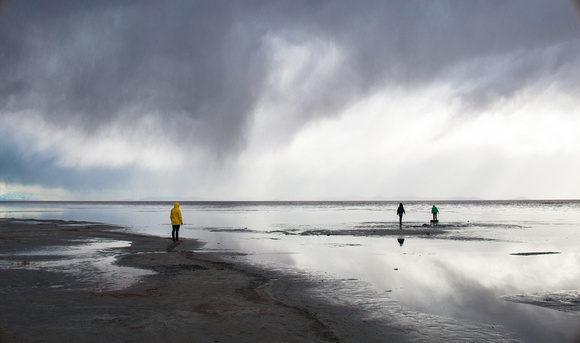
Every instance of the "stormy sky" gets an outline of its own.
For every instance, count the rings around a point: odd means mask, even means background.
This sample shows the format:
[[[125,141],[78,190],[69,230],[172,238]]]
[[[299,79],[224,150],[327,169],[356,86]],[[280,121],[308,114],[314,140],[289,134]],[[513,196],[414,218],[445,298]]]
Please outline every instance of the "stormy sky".
[[[268,1],[2,0],[0,4],[0,193],[24,192],[42,200],[117,200],[153,198],[227,200],[353,200],[476,197],[486,199],[509,199],[520,197],[541,199],[580,198],[580,27],[572,2],[547,0],[521,1],[298,1]]]

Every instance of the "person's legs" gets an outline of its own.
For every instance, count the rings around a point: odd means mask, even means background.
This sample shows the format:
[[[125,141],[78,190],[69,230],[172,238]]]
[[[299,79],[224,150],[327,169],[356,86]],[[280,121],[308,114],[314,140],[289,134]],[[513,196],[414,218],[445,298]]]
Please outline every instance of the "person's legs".
[[[172,239],[174,242],[178,240],[178,235],[179,225],[173,225],[172,228]]]
[[[175,236],[175,241],[179,241],[179,233],[180,225],[176,225]]]
[[[399,214],[399,223],[402,224],[402,219],[403,215],[401,214]]]

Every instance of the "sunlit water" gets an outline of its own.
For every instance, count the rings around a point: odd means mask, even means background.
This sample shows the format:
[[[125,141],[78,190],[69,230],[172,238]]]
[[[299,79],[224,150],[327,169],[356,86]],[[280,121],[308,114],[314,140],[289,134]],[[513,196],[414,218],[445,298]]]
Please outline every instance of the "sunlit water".
[[[222,203],[184,202],[181,206],[185,224],[180,231],[181,238],[195,238],[207,242],[203,251],[218,251],[249,263],[273,268],[304,271],[313,274],[369,283],[377,292],[411,310],[479,323],[502,326],[528,341],[568,341],[578,328],[579,317],[577,312],[566,312],[506,301],[512,295],[580,290],[580,201],[513,201],[508,202],[438,202],[440,226],[449,232],[439,235],[384,235],[384,230],[398,230],[397,202],[263,203],[230,202]],[[170,238],[169,212],[173,203],[156,202],[144,203],[0,203],[0,217],[15,218],[57,219],[104,222],[127,227],[130,231]],[[425,230],[430,223],[432,202],[407,202],[402,228],[406,230]]]

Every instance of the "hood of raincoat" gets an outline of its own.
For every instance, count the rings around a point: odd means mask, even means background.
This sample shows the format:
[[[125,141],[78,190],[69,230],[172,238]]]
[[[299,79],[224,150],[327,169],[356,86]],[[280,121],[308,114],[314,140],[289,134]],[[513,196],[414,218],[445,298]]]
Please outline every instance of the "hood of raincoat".
[[[180,206],[178,202],[175,202],[174,204],[174,208],[179,208],[179,206]]]

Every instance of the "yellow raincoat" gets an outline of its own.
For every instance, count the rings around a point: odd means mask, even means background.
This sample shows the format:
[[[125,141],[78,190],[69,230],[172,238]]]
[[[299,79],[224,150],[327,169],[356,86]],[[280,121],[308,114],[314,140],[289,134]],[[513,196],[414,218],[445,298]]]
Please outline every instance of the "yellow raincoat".
[[[174,203],[174,207],[175,208],[171,209],[170,215],[171,223],[173,225],[182,225],[183,223],[182,214],[179,208],[179,203],[177,202]]]

